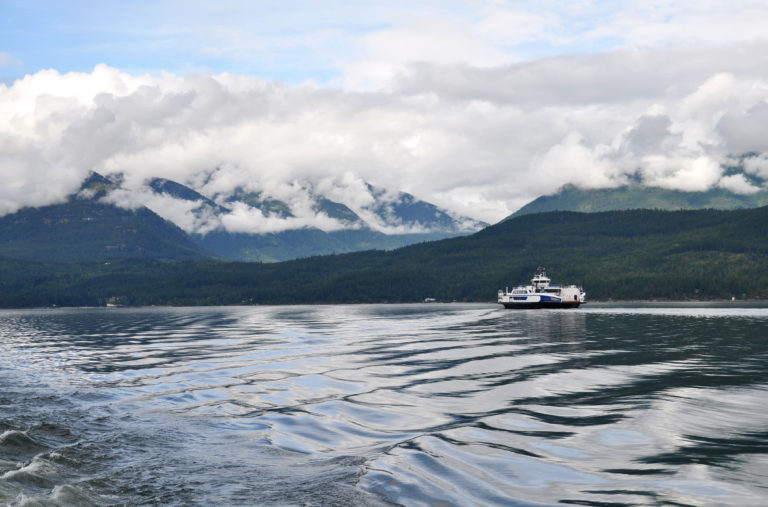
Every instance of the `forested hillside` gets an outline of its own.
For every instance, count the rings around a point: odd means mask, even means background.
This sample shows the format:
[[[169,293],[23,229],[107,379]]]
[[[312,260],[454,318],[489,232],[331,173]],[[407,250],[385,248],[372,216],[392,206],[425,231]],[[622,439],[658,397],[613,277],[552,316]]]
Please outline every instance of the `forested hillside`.
[[[768,207],[747,210],[725,211],[662,211],[640,210],[597,213],[553,212],[517,217],[470,236],[414,245],[389,252],[375,251],[323,256],[281,263],[170,262],[125,260],[94,264],[20,263],[16,261],[0,262],[0,302],[1,306],[102,305],[108,302],[137,305],[257,304],[399,302],[415,302],[430,297],[443,301],[494,301],[497,289],[527,281],[538,266],[546,266],[554,282],[583,284],[591,299],[702,299],[740,297],[768,298]]]
[[[15,213],[0,217],[0,257],[23,260],[71,262],[87,260],[94,261],[122,258],[148,258],[169,260],[206,259],[215,257],[196,244],[178,227],[145,207],[129,210],[92,199],[74,198],[65,203],[35,208],[24,208]]]

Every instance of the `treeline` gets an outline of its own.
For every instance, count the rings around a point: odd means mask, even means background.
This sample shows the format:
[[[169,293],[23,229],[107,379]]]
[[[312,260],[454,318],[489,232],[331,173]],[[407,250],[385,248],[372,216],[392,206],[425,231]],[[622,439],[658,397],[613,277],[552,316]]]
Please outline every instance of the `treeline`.
[[[0,307],[123,305],[203,305],[416,302],[428,297],[443,301],[494,301],[497,289],[529,280],[537,266],[545,266],[554,282],[583,284],[590,299],[661,299],[768,298],[768,207],[748,210],[726,211],[675,211],[633,210],[588,214],[569,212],[554,212],[522,216],[484,229],[476,235],[414,245],[389,252],[373,251],[324,256],[273,264],[220,262],[115,260],[108,263],[42,263],[0,260]]]

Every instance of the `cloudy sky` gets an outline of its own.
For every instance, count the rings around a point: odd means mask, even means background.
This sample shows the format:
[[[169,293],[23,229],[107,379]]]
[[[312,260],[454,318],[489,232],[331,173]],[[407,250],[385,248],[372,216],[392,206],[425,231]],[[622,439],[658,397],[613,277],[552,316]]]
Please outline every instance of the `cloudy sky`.
[[[454,0],[416,1],[231,1],[157,0],[128,2],[0,0],[0,213],[63,200],[92,169],[103,174],[123,173],[126,187],[139,191],[148,177],[166,177],[211,192],[227,193],[238,186],[289,199],[296,188],[309,184],[346,203],[357,199],[364,182],[409,193],[463,215],[495,223],[532,199],[569,183],[590,187],[612,187],[638,177],[648,185],[701,191],[718,185],[741,193],[758,190],[742,177],[723,176],[722,165],[747,152],[768,153],[768,1],[618,1],[580,0],[494,1]],[[768,178],[768,158],[756,155],[748,160],[747,170]]]

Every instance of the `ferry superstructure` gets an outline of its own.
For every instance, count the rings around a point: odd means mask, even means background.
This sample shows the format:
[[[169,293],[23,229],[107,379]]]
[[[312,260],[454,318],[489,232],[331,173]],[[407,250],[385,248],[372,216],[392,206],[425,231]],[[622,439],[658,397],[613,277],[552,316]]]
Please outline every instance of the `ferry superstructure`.
[[[522,285],[514,287],[510,292],[509,288],[498,291],[498,303],[509,309],[542,308],[577,308],[582,304],[586,303],[586,294],[581,287],[574,285],[566,285],[552,284],[543,268],[540,268],[531,280],[531,285]]]

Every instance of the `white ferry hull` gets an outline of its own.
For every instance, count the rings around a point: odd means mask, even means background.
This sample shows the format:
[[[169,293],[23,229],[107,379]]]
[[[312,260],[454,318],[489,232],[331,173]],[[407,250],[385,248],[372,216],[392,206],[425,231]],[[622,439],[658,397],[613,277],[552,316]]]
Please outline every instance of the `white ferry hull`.
[[[553,308],[557,309],[576,308],[580,306],[581,302],[564,302],[542,301],[540,302],[502,302],[501,304],[507,309],[534,309]]]

